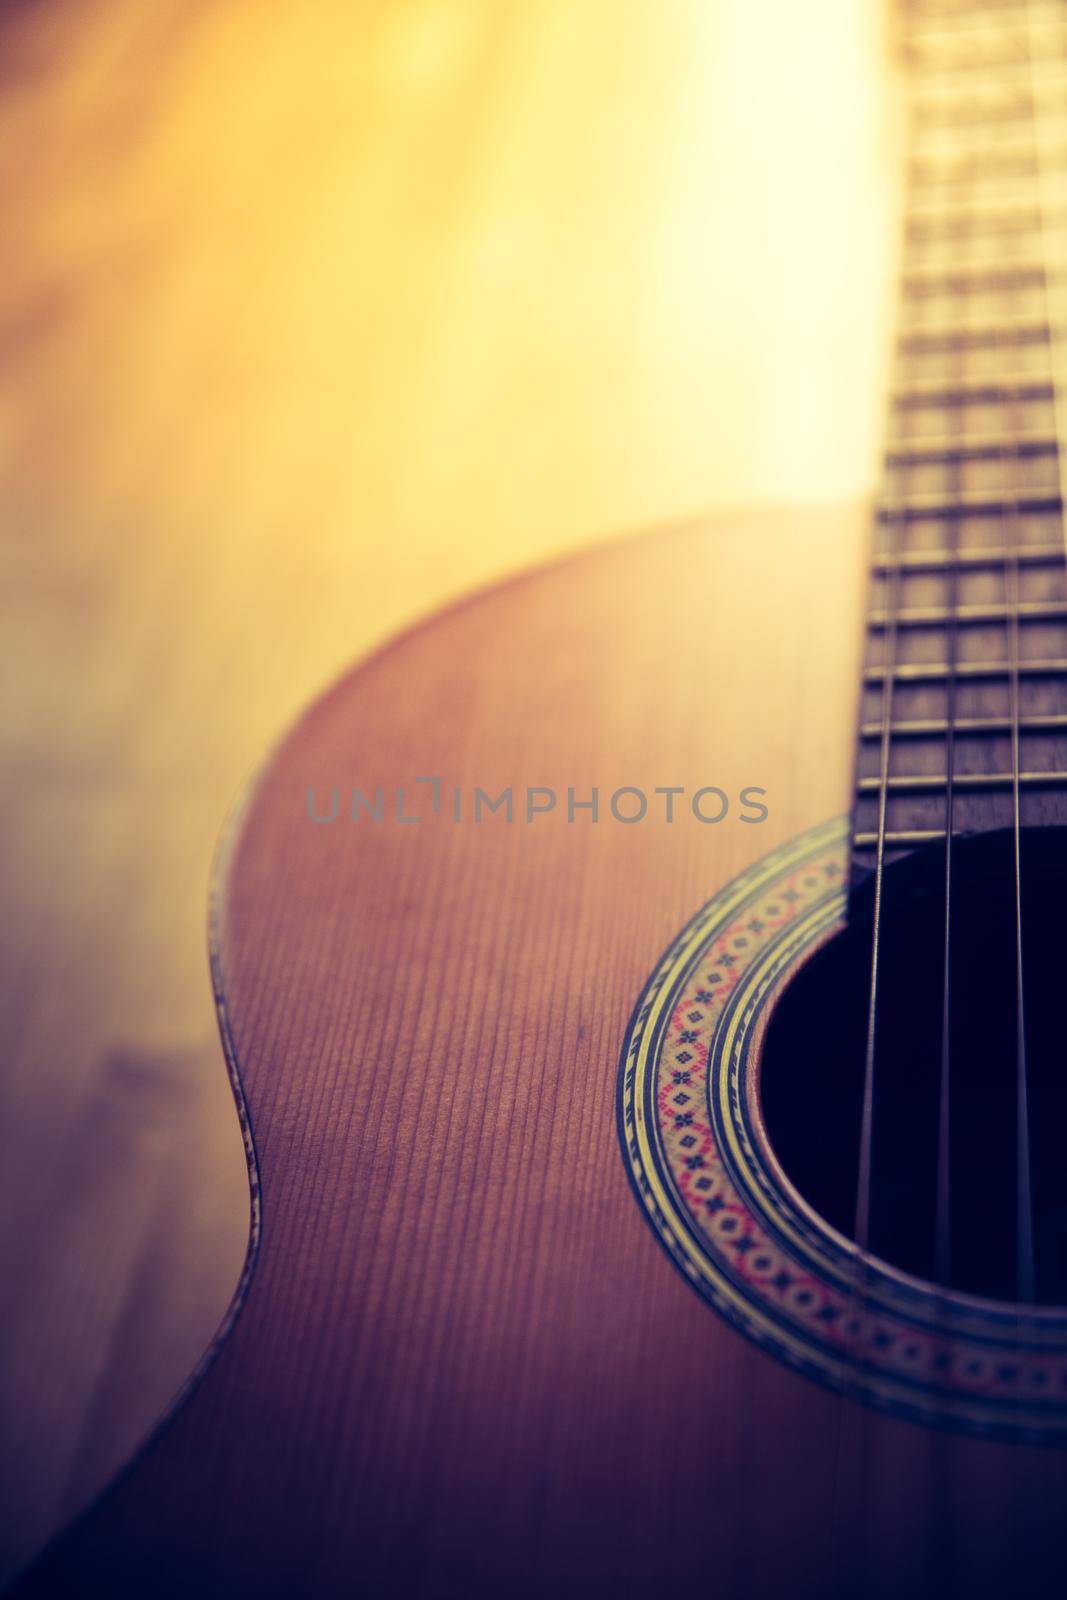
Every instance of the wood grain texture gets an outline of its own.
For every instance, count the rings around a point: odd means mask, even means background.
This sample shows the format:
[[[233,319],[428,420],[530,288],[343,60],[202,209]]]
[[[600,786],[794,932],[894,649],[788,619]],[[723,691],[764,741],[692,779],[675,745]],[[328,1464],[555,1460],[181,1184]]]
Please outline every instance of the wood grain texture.
[[[51,0],[0,6],[0,616],[9,662],[0,704],[0,824],[5,912],[0,934],[0,1581],[101,1488],[155,1421],[211,1336],[241,1266],[247,1208],[244,1170],[216,1036],[202,943],[207,880],[220,820],[254,764],[315,693],[393,632],[477,585],[629,529],[710,507],[863,494],[875,475],[897,155],[887,130],[882,0],[810,0],[802,13],[772,0],[537,0],[300,0]],[[811,99],[801,60],[834,92]]]
[[[264,1209],[263,1249],[243,1313],[199,1390],[119,1486],[23,1580],[18,1595],[315,1595],[655,1595],[671,1587],[730,1596],[918,1593],[945,1577],[954,1593],[1042,1593],[1031,1559],[1066,1482],[1063,1456],[956,1439],[848,1408],[750,1346],[701,1303],[656,1244],[631,1197],[614,1126],[617,1056],[630,1008],[659,953],[696,906],[759,853],[848,806],[865,532],[865,515],[807,513],[686,528],[570,561],[459,607],[390,646],[319,701],[280,748],[253,794],[231,857],[219,938],[224,995],[258,1150]],[[763,784],[772,809],[764,825],[520,823],[310,824],[306,788],[394,786],[430,772],[462,786],[638,787]]]

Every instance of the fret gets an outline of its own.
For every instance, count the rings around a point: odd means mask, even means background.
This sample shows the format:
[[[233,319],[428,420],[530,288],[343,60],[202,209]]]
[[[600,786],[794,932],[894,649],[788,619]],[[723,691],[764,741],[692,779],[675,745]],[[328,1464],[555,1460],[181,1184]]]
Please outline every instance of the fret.
[[[1052,380],[1056,345],[1053,338],[1005,345],[977,343],[901,353],[897,365],[897,384],[899,388],[940,392],[954,385],[988,383],[991,376],[1003,374],[1005,382],[1019,383],[1028,378],[1033,381],[1048,382]]]
[[[919,135],[932,132],[942,137],[946,129],[970,129],[985,125],[1023,123],[1029,130],[1040,118],[1047,123],[1065,120],[1063,93],[1043,89],[1036,94],[1020,85],[1007,88],[997,87],[981,95],[962,95],[950,100],[943,97],[916,95],[912,101],[914,118]]]
[[[1009,734],[1014,724],[1009,717],[957,717],[951,725],[955,736],[982,737]],[[944,717],[895,722],[890,725],[890,739],[919,740],[946,736],[950,723]],[[1067,731],[1067,713],[1047,713],[1020,716],[1018,723],[1020,733],[1040,733]],[[868,722],[861,725],[860,738],[869,743],[881,740],[883,730],[879,723]]]
[[[945,839],[945,829],[929,829],[885,830],[884,841],[887,848],[907,846],[914,846]],[[865,830],[855,833],[853,841],[854,849],[872,849],[877,847],[879,836],[876,831]]]
[[[985,266],[968,269],[952,268],[905,272],[901,281],[903,292],[909,300],[921,300],[951,295],[962,297],[992,292],[1010,292],[1019,288],[1044,287],[1051,281],[1064,281],[1065,272],[1051,270],[1044,263],[1036,261],[1021,261],[1006,267]]]
[[[913,379],[893,393],[892,402],[894,408],[902,410],[917,408],[952,409],[968,405],[1013,403],[1027,401],[1054,401],[1056,388],[1048,378],[1037,380],[1027,374],[1016,374],[992,385],[986,380],[956,383],[946,386],[942,379]]]
[[[902,375],[893,390],[890,401],[894,411],[948,411],[957,406],[1024,405],[1034,402],[1054,402],[1053,375],[1050,361],[1037,373],[1020,362],[1014,369],[1002,368],[997,386],[990,387],[989,376],[983,373],[919,373],[915,371]]]
[[[886,453],[886,464],[892,467],[907,467],[928,464],[959,464],[972,461],[1057,456],[1059,452],[1059,439],[1040,433],[1031,435],[1021,434],[1008,439],[990,438],[979,440],[930,443],[902,448],[892,448]]]
[[[1013,669],[1008,661],[984,662],[964,662],[952,666],[946,663],[897,663],[891,671],[895,683],[918,685],[946,682],[951,675],[962,681],[991,681],[1010,678]],[[1019,662],[1018,671],[1020,678],[1067,678],[1067,658],[1057,657],[1044,660]],[[863,681],[869,685],[882,684],[885,679],[885,668],[878,666],[869,666],[863,670]]]
[[[885,791],[890,794],[940,794],[948,789],[947,775],[930,775],[891,775],[884,782]],[[953,787],[963,791],[1011,789],[1015,781],[1011,771],[984,773],[953,773]],[[1047,772],[1020,772],[1017,779],[1021,788],[1029,788],[1067,786],[1067,771],[1060,770]],[[858,780],[856,790],[861,795],[878,794],[884,785],[878,776]]]
[[[1013,606],[993,604],[985,605],[961,605],[954,608],[939,606],[906,608],[891,614],[875,612],[868,615],[868,626],[872,631],[881,632],[891,625],[906,628],[923,628],[956,624],[964,627],[1009,621],[1016,618],[1020,621],[1057,621],[1067,619],[1067,601],[1043,602],[1021,602]]]
[[[915,242],[968,239],[985,236],[1008,238],[1026,233],[1040,234],[1043,228],[1062,227],[1067,216],[1067,211],[1060,209],[1044,212],[1033,206],[1009,206],[981,209],[972,206],[958,213],[933,215],[928,218],[909,218],[905,225],[906,239]]]
[[[1024,83],[1033,75],[1050,85],[1057,84],[1064,72],[1063,61],[1050,53],[1050,59],[1039,61],[1030,60],[1030,40],[1014,37],[1005,42],[1002,36],[997,53],[989,54],[957,50],[955,54],[933,51],[926,55],[912,44],[908,49],[909,65],[918,80],[917,94],[922,94],[922,78],[936,75],[965,76],[971,84],[976,78],[989,74],[998,85],[1013,82],[1013,69],[1019,69],[1020,81]],[[1062,28],[1051,30],[1050,44],[1062,43]]]
[[[1039,83],[1030,86],[1014,81],[1010,83],[971,85],[968,92],[959,93],[960,85],[943,87],[939,93],[931,92],[931,86],[911,85],[908,97],[911,110],[913,144],[920,147],[941,143],[960,144],[964,135],[972,134],[977,129],[1004,138],[1043,132],[1063,119],[1063,102],[1055,90]]]
[[[956,180],[930,177],[922,183],[911,182],[906,211],[907,223],[922,232],[930,222],[952,226],[952,240],[986,236],[1001,229],[1007,214],[1007,227],[1012,236],[1032,233],[1034,239],[1015,244],[1012,254],[1031,256],[1038,247],[1039,222],[1033,216],[1045,185],[1048,202],[1067,203],[1067,165],[1061,160],[1044,165],[1027,177],[999,173],[993,168]]]
[[[982,49],[976,36],[961,45],[957,27],[944,31],[944,45],[924,51],[912,35],[903,45],[909,69],[909,89],[915,99],[930,99],[932,91],[952,100],[991,89],[999,94],[1059,88],[1067,70],[1063,23],[1033,29],[1026,21],[1024,26],[990,29]],[[1029,49],[1033,42],[1038,46],[1037,55]]]
[[[1062,95],[1067,95],[1067,69],[1063,85],[1041,84],[1035,112],[1023,86],[1017,86],[1016,94],[981,94],[978,89],[994,87],[975,85],[971,93],[959,96],[933,95],[925,105],[922,96],[912,97],[914,151],[905,168],[905,177],[912,177],[917,166],[921,177],[925,161],[962,151],[968,145],[984,151],[999,148],[1014,154],[1019,147],[1033,143],[1054,151],[1067,129],[1067,116]],[[984,173],[975,171],[973,175],[980,180]]]
[[[898,385],[901,390],[910,388],[918,392],[940,392],[954,384],[988,382],[991,374],[1003,371],[1005,381],[1018,383],[1025,379],[1049,382],[1052,378],[1056,344],[1053,338],[1045,341],[1019,344],[1013,348],[1016,356],[1009,371],[1003,367],[1004,355],[1013,356],[1012,347],[991,344],[940,349],[901,355],[898,359]]]
[[[886,458],[888,466],[911,467],[935,465],[964,465],[984,461],[1009,461],[1017,458],[1027,460],[1052,457],[1058,453],[1058,441],[1051,440],[1046,428],[1025,429],[1009,435],[978,428],[967,429],[965,418],[956,418],[957,427],[936,432],[923,430],[910,434],[899,432],[899,441],[891,446]]]
[[[954,37],[966,36],[973,31],[994,27],[1002,29],[1026,25],[1028,19],[1043,22],[1050,20],[1063,20],[1062,0],[905,0],[905,18],[908,30],[920,36],[925,32],[945,32]]]
[[[871,571],[877,574],[896,572],[922,574],[949,571],[971,571],[998,570],[1010,559],[1025,567],[1062,566],[1067,558],[1062,542],[1054,544],[1019,547],[994,546],[971,549],[905,552],[896,556],[878,555],[871,560]]]
[[[1054,198],[1062,205],[1067,198],[1067,165],[1060,162],[1047,164],[1024,177],[999,174],[991,168],[955,182],[932,179],[921,185],[911,184],[906,218],[910,226],[921,229],[928,223],[952,225],[965,238],[1000,230],[1005,224],[1010,232],[1038,231],[1040,224],[1034,215],[1040,198],[1040,185],[1045,184],[1049,200]]]
[[[962,154],[953,149],[948,157],[932,158],[928,156],[910,161],[908,172],[909,184],[913,190],[923,191],[941,186],[969,185],[1007,180],[1039,178],[1042,168],[1059,161],[1067,163],[1067,145],[1058,140],[1049,141],[1047,150],[1036,147],[1032,140],[1021,146],[993,146],[977,152],[968,147]]]
[[[1006,35],[1017,40],[1020,30],[1032,28],[1062,36],[1064,24],[1062,7],[1057,0],[995,0],[989,4],[971,4],[942,13],[926,4],[909,6],[907,18],[909,45],[914,46],[945,39],[964,48],[973,47],[983,39],[1001,39]]]
[[[1009,496],[990,497],[979,492],[963,492],[951,498],[936,495],[920,496],[881,505],[877,514],[881,522],[907,522],[917,520],[956,520],[966,517],[985,518],[1058,512],[1062,510],[1062,496],[1058,489],[1034,493],[1029,491]]]
[[[1061,0],[909,0],[907,23],[913,35],[922,36],[924,32],[949,33],[953,35],[965,35],[972,30],[993,27],[1009,27],[1028,17],[1060,14]]]
[[[908,331],[900,336],[897,342],[898,351],[906,355],[959,350],[988,349],[997,350],[1007,345],[1047,344],[1055,331],[1047,318],[1005,315],[993,322],[957,322]]]
[[[968,87],[986,77],[992,86],[1010,85],[1016,80],[1023,89],[1029,76],[1028,68],[1038,64],[1029,62],[1024,51],[1015,56],[1005,56],[998,60],[991,59],[926,61],[914,59],[910,64],[919,81],[914,92],[917,99],[922,95],[924,86],[920,80],[937,75],[968,79]],[[1040,85],[1050,93],[1060,89],[1067,93],[1063,62],[1057,60],[1039,64]],[[1020,69],[1017,80],[1013,69]]]

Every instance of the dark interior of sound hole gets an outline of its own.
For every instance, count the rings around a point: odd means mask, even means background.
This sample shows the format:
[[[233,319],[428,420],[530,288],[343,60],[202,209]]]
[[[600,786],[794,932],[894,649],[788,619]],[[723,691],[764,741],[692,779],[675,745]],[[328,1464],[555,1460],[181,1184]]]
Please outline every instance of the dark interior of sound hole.
[[[959,1290],[1010,1301],[1017,1299],[1016,1133],[1017,1040],[1014,840],[1010,831],[956,841],[953,848],[950,990],[950,1284]],[[927,1281],[935,1277],[935,1231],[945,932],[944,847],[936,844],[886,869],[883,889],[872,1149],[870,1247],[874,1254]],[[869,993],[873,896],[870,882],[854,895],[848,925],[802,967],[781,996],[768,1025],[761,1067],[761,1097],[769,1139],[788,1177],[816,1211],[849,1237],[853,1237]],[[1064,933],[1067,898],[1067,830],[1041,828],[1022,836],[1022,921],[1026,1046],[1037,1301],[1067,1305],[1067,1044],[1064,1027],[1067,974]]]

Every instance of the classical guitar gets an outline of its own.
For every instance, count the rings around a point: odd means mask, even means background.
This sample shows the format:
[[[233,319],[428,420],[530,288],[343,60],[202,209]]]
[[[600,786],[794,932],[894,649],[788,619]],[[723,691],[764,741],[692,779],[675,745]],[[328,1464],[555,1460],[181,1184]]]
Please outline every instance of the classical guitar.
[[[225,1328],[184,1398],[120,1481],[20,1579],[20,1596],[720,1596],[1059,1595],[1067,1591],[1067,831],[1067,587],[1054,369],[1067,199],[1066,7],[962,0],[903,12],[911,101],[902,286],[883,495],[870,511],[730,517],[617,544],[489,591],[410,632],[349,674],[308,711],[267,763],[226,836],[213,904],[212,955],[219,1019],[248,1154],[253,1220],[246,1273]]]

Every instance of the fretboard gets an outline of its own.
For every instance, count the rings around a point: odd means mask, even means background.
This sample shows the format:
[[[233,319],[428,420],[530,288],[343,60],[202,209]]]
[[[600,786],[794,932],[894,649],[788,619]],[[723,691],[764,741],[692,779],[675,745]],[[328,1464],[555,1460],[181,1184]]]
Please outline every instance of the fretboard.
[[[857,754],[853,836],[854,879],[867,875],[883,848],[885,861],[932,840],[1007,827],[1067,822],[1067,592],[1057,380],[1061,304],[1067,281],[1067,3],[916,0],[902,10],[910,108],[902,277],[884,483],[875,529]]]

